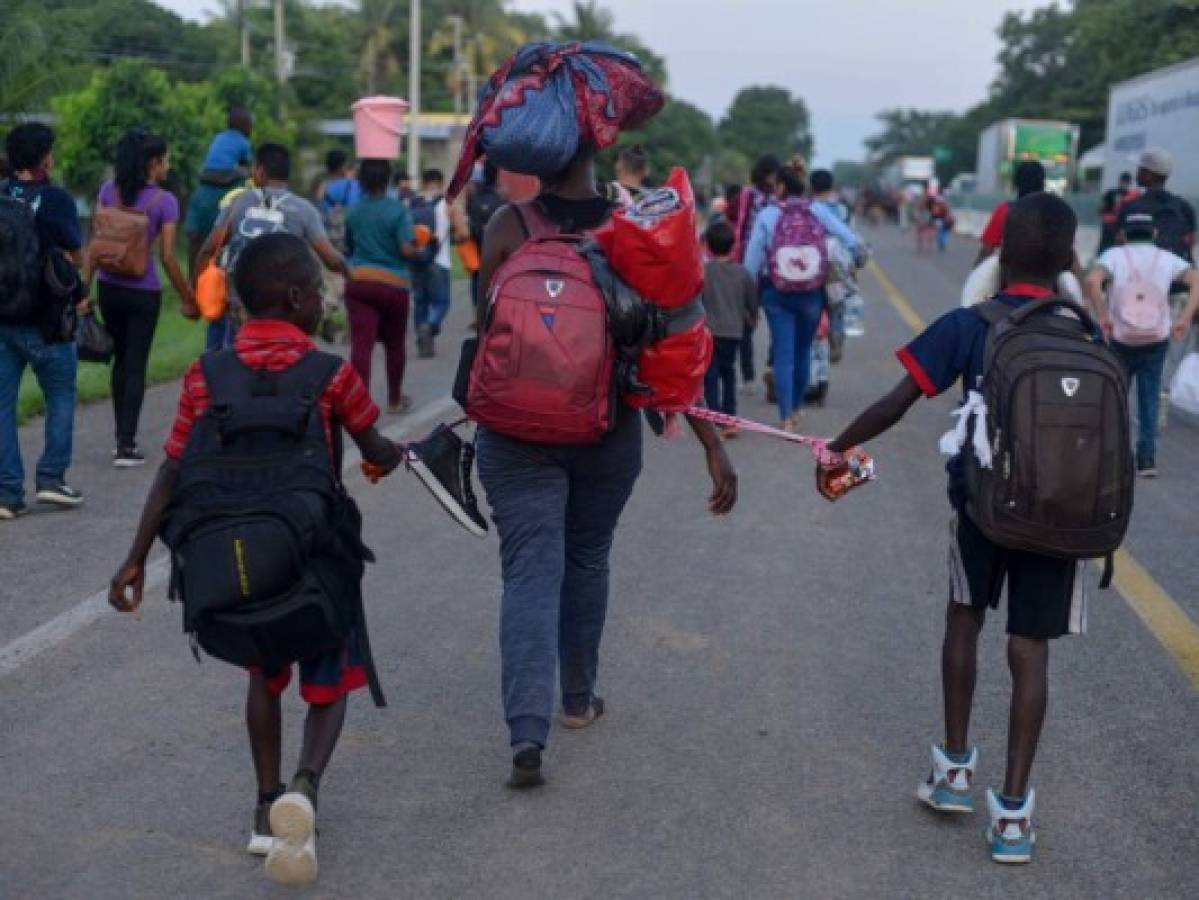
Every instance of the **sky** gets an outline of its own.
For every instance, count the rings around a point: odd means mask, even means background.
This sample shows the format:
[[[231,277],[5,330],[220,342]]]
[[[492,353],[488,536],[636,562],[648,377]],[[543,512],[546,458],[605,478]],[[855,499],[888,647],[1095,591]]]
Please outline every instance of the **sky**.
[[[890,106],[961,111],[983,99],[996,71],[996,27],[1006,10],[1023,11],[1049,4],[1047,0],[601,0],[615,14],[617,30],[635,33],[668,60],[670,94],[692,102],[719,119],[739,88],[752,84],[778,84],[804,99],[811,113],[816,147],[815,162],[824,166],[840,159],[860,159],[864,154],[863,139],[876,131],[875,113]],[[217,6],[216,0],[155,0],[192,19]],[[511,0],[517,10],[567,13],[571,7],[569,0]]]

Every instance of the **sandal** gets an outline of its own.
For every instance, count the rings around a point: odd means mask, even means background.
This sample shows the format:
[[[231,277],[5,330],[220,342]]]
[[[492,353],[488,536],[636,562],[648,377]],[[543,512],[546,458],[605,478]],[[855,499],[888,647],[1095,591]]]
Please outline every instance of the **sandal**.
[[[602,698],[593,696],[586,712],[581,715],[574,715],[563,712],[561,720],[563,727],[572,730],[581,730],[595,723],[605,713],[605,705]]]

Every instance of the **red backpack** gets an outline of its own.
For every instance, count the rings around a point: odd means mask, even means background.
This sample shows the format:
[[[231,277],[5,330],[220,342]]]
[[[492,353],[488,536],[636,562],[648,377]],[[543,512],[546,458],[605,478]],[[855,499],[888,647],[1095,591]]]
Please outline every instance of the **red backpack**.
[[[514,204],[530,238],[498,269],[492,284],[488,311],[470,374],[466,408],[469,417],[490,430],[531,443],[552,444],[594,443],[602,439],[612,427],[616,398],[613,381],[615,350],[609,331],[607,307],[586,260],[576,250],[582,236],[561,234],[557,225],[533,203]]]

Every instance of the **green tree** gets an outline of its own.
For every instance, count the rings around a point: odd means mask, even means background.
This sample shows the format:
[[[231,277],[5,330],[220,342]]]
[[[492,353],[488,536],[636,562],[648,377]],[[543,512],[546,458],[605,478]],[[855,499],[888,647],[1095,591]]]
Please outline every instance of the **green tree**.
[[[707,158],[715,154],[717,144],[715,127],[711,119],[703,110],[684,100],[670,99],[660,113],[648,122],[642,129],[623,133],[618,140],[617,149],[605,154],[604,172],[613,160],[620,147],[639,144],[646,150],[654,180],[662,180],[672,166],[682,166],[694,175]]]
[[[173,187],[184,194],[195,183],[211,136],[225,127],[225,117],[230,106],[243,106],[255,114],[255,141],[273,141],[295,146],[296,124],[281,124],[274,115],[277,86],[262,77],[240,69],[230,69],[211,82],[173,82],[166,73],[137,60],[127,60],[94,72],[85,88],[56,98],[53,107],[58,119],[57,157],[61,174],[71,188],[86,193],[94,191],[108,171],[115,145],[128,129],[137,126],[162,136],[171,150]]]
[[[8,21],[0,37],[0,113],[20,113],[34,110],[57,74],[54,69],[48,69],[38,64],[47,54],[48,45],[45,32],[38,22],[31,16]]]
[[[737,150],[751,160],[766,154],[785,156],[800,153],[810,158],[814,146],[810,128],[810,117],[805,102],[779,86],[750,86],[739,91],[717,129],[723,144]]]

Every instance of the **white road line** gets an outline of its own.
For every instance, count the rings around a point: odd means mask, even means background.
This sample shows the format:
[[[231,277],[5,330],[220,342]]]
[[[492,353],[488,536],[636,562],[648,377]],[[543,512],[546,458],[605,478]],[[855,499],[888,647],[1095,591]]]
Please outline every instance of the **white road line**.
[[[44,652],[64,642],[108,612],[108,588],[104,587],[74,606],[0,648],[0,678],[12,673]],[[434,421],[457,409],[457,405],[451,397],[446,396],[422,407],[382,431],[385,436],[396,441],[422,435]],[[169,577],[169,567],[166,555],[161,553],[147,564],[145,588],[147,594],[166,584]],[[348,472],[360,463],[361,455],[355,447],[346,452],[343,464],[343,473]]]

